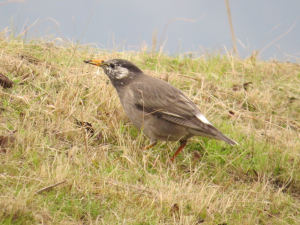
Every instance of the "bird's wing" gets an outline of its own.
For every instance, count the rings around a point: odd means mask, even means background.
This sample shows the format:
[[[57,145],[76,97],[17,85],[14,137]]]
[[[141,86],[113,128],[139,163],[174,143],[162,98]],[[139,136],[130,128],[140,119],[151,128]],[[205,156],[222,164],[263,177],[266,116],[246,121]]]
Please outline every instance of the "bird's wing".
[[[141,81],[134,82],[129,85],[129,89],[131,90],[135,107],[147,113],[168,121],[187,127],[194,129],[200,132],[199,135],[206,136],[222,140],[231,145],[238,144],[236,142],[225,135],[211,124],[204,116],[193,102],[188,98],[179,90],[168,83],[152,77],[146,81],[141,82]]]
[[[151,77],[151,82],[134,82],[130,84],[130,89],[132,92],[134,101],[134,105],[139,109],[145,112],[153,115],[168,121],[198,130],[207,130],[207,126],[212,124],[206,119],[194,103],[188,98],[179,90],[168,83]]]

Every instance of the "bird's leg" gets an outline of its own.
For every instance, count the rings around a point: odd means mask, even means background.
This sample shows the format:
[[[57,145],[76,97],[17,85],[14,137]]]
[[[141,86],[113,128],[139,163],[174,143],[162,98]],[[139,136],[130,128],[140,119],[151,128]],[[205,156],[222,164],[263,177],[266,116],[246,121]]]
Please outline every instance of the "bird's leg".
[[[183,140],[185,141],[180,141],[180,146],[174,154],[170,159],[171,162],[173,162],[175,158],[183,149],[186,145],[187,144],[187,140]]]
[[[157,144],[157,140],[150,140],[150,144],[142,148],[142,150],[145,150],[150,148],[156,145]]]

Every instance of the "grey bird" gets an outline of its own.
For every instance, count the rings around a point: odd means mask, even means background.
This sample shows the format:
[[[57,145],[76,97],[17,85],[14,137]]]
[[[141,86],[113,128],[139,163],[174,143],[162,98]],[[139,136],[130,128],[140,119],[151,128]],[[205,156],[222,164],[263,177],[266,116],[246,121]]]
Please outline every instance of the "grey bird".
[[[135,65],[129,61],[121,59],[112,59],[107,61],[101,60],[88,60],[83,62],[93,65],[101,67],[104,71],[117,91],[119,97],[122,105],[126,113],[130,120],[137,128],[142,130],[150,139],[150,144],[143,149],[147,149],[156,145],[158,140],[167,141],[180,141],[180,146],[170,160],[173,162],[175,158],[185,146],[188,139],[194,136],[200,136],[221,140],[233,146],[238,143],[226,136],[209,122],[194,103],[181,91],[165,81],[146,75]]]

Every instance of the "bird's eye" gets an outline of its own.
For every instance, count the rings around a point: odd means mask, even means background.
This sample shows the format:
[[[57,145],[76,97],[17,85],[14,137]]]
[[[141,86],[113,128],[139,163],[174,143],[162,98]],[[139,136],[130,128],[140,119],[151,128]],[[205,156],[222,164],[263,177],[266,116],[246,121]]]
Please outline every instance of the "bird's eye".
[[[110,67],[114,69],[115,68],[115,64],[110,64]]]

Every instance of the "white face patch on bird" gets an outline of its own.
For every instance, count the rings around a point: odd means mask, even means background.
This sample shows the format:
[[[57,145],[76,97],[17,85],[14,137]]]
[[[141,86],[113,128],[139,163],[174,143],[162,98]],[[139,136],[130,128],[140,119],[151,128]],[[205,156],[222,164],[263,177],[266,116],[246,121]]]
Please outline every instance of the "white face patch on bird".
[[[122,79],[127,77],[129,73],[128,69],[121,66],[117,64],[112,63],[108,63],[108,67],[107,65],[104,69],[105,72],[110,78],[115,79]]]
[[[93,65],[98,66],[104,69],[104,71],[109,78],[113,80],[118,79],[116,80],[120,80],[127,77],[130,71],[126,68],[127,64],[124,59],[120,63],[120,60],[106,60],[108,61],[100,60],[87,60],[83,62]]]
[[[112,85],[122,85],[126,83],[118,82],[122,80],[127,80],[127,84],[129,79],[133,79],[134,77],[143,73],[139,68],[129,61],[121,59],[112,59],[110,60],[105,60],[107,61],[101,60],[86,60],[83,62],[93,65],[101,67],[104,71],[106,75],[110,78],[111,81],[117,81],[112,83],[114,84]]]

